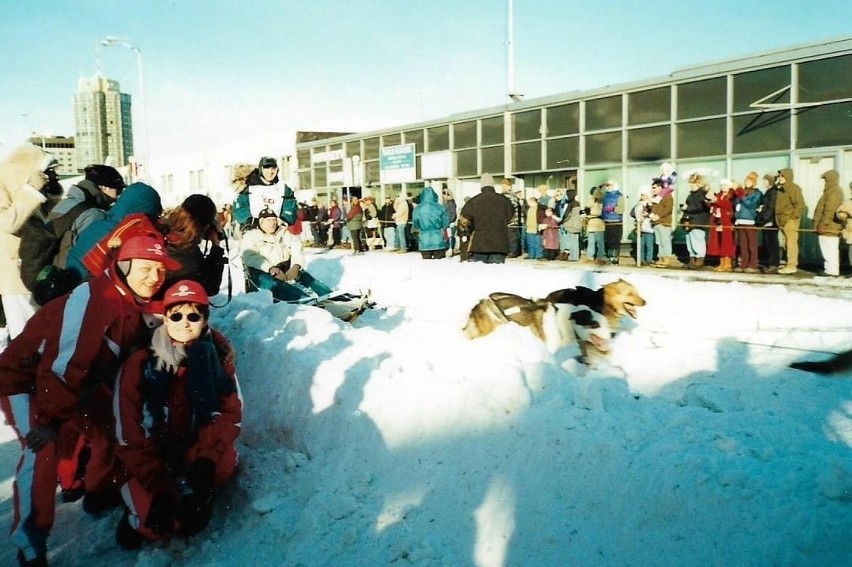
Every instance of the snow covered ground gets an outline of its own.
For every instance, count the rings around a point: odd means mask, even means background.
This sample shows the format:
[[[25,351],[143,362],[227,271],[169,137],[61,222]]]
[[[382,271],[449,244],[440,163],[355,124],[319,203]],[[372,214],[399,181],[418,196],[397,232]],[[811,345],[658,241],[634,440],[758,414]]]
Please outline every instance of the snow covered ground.
[[[369,311],[351,326],[316,308],[274,304],[266,293],[238,294],[223,308],[214,310],[213,322],[234,342],[245,403],[241,474],[219,497],[211,527],[190,540],[147,546],[137,553],[118,550],[112,536],[120,511],[95,520],[82,513],[79,503],[58,505],[57,524],[49,544],[51,565],[222,566],[309,566],[820,565],[852,565],[852,371],[826,378],[787,368],[792,360],[819,359],[852,346],[852,279],[787,280],[752,277],[750,284],[706,273],[617,268],[589,271],[584,266],[514,260],[502,266],[421,260],[418,255],[377,252],[356,256],[338,250],[311,256],[308,268],[314,275],[343,290],[371,289],[373,299],[386,309]],[[513,325],[471,342],[460,333],[471,306],[492,290],[536,296],[574,285],[596,287],[620,277],[635,283],[648,303],[615,341],[611,365],[589,369],[577,363],[573,347],[551,355],[527,331]],[[5,426],[0,451],[0,523],[10,523],[12,472],[19,448]],[[0,546],[1,565],[14,563],[11,545]]]

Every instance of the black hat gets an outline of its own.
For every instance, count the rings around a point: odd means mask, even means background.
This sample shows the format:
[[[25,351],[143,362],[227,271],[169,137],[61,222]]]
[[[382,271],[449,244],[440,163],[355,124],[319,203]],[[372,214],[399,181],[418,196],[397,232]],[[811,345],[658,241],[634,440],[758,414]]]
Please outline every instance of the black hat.
[[[108,165],[94,164],[84,167],[84,172],[85,178],[98,186],[103,186],[115,189],[120,192],[125,188],[125,183],[120,173],[114,168]]]
[[[206,227],[212,224],[215,220],[217,212],[216,206],[210,198],[201,194],[194,194],[187,197],[183,202],[181,206],[189,213],[198,226],[202,227]]]
[[[258,214],[258,219],[266,218],[271,217],[277,218],[278,216],[275,212],[268,207],[263,208]]]
[[[265,156],[260,159],[258,167],[259,169],[263,169],[265,167],[278,167],[277,160],[273,157]]]

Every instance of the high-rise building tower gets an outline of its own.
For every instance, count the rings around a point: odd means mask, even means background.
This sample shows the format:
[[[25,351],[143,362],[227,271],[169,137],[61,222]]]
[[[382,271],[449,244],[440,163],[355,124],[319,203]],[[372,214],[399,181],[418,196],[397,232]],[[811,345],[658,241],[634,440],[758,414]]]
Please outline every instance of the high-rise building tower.
[[[116,167],[127,165],[133,153],[133,134],[131,114],[131,95],[119,92],[119,82],[104,78],[98,74],[93,77],[81,77],[78,81],[78,87],[74,99],[75,128],[76,132],[75,141],[77,152],[77,167],[82,168],[91,163],[107,164]]]

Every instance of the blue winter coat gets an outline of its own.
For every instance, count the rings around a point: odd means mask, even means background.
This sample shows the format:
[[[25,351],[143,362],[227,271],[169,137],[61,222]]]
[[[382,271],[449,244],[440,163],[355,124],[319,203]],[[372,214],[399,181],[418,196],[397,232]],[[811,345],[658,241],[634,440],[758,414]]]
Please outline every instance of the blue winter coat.
[[[412,228],[419,231],[418,242],[418,249],[422,251],[443,250],[448,249],[448,242],[445,232],[449,225],[449,218],[445,207],[439,203],[437,195],[431,187],[425,187],[420,195],[420,201],[413,213]]]
[[[87,279],[90,275],[83,263],[83,258],[101,239],[112,231],[125,216],[134,213],[143,213],[155,222],[162,212],[161,198],[155,189],[144,183],[138,182],[130,185],[121,193],[113,206],[107,212],[105,218],[96,221],[87,226],[79,235],[75,243],[69,251],[67,260],[66,268],[74,272],[82,279]]]

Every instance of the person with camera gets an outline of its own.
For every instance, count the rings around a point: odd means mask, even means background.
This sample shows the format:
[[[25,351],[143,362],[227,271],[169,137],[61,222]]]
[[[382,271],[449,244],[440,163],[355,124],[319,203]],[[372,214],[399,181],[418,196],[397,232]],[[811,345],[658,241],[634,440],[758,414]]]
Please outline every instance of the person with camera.
[[[21,279],[20,259],[21,232],[29,220],[43,223],[51,207],[57,203],[62,194],[62,188],[58,182],[55,170],[58,163],[54,157],[35,145],[26,144],[15,149],[0,162],[0,293],[7,321],[7,327],[10,339],[18,335],[37,308],[29,291]]]
[[[209,197],[199,194],[194,194],[189,196],[166,216],[161,225],[166,238],[169,255],[180,263],[181,267],[177,270],[168,272],[164,290],[179,280],[190,279],[201,284],[209,296],[219,293],[227,260],[224,250],[220,244],[226,240],[224,230],[216,223],[217,209],[215,204]],[[206,248],[203,252],[199,245],[206,240]]]

